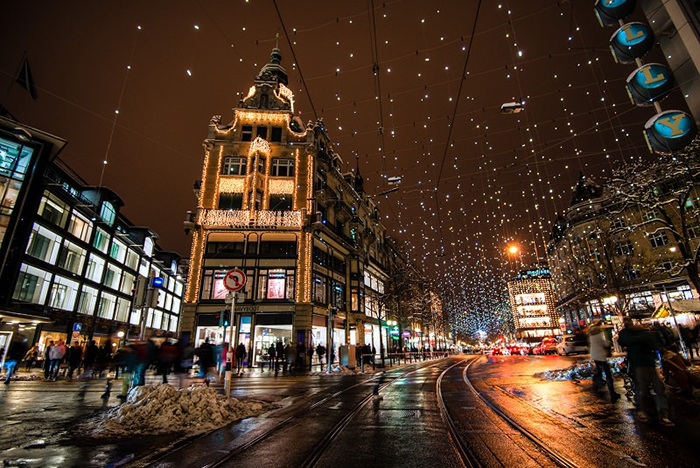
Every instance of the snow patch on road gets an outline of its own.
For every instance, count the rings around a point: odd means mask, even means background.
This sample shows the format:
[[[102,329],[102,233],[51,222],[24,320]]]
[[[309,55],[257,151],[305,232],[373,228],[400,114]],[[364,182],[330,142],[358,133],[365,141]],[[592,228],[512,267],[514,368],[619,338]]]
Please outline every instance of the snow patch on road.
[[[595,369],[595,365],[593,361],[584,361],[563,369],[552,370],[536,373],[533,375],[537,378],[545,380],[553,380],[557,381],[566,380],[579,380],[592,379]],[[614,376],[622,372],[621,365],[625,358],[619,357],[617,358],[609,359],[610,366]]]
[[[180,390],[166,384],[153,386],[140,386],[132,389],[124,403],[97,416],[85,423],[82,428],[89,434],[96,437],[132,436],[139,434],[160,434],[178,432],[193,434],[214,429],[230,422],[263,413],[275,406],[259,401],[244,401],[225,397],[213,389],[205,386],[194,386]]]

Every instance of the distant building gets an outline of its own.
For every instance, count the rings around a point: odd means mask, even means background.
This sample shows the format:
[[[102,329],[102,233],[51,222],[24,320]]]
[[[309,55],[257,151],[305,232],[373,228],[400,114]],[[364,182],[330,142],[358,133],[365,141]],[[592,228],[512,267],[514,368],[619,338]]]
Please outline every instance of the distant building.
[[[20,333],[42,349],[48,340],[83,341],[94,339],[100,344],[111,338],[115,348],[120,339],[139,334],[143,310],[148,334],[175,335],[178,331],[184,283],[177,273],[179,255],[161,251],[156,244],[157,235],[148,228],[133,225],[120,211],[124,203],[119,196],[108,188],[90,186],[56,157],[66,142],[41,131],[0,117],[0,187],[3,203],[0,226],[1,284],[5,285],[0,291],[0,339],[5,340],[13,333]],[[141,299],[151,301],[146,305],[132,302],[138,277],[143,285]],[[150,283],[157,287],[148,292],[147,278],[160,278]]]
[[[279,341],[312,346],[329,345],[329,334],[335,346],[348,343],[371,343],[378,350],[389,342],[387,312],[379,303],[388,277],[385,232],[374,200],[364,192],[362,178],[359,173],[343,172],[343,161],[334,151],[322,119],[305,125],[294,114],[294,100],[278,49],[273,49],[270,60],[261,70],[247,94],[237,105],[231,122],[223,126],[220,115],[212,118],[204,145],[205,151],[202,178],[195,186],[198,202],[196,213],[189,213],[185,225],[193,236],[182,331],[194,334],[194,342],[199,343],[208,338],[214,342],[230,341],[219,318],[228,307],[223,279],[229,269],[240,268],[247,276],[247,282],[237,300],[233,320],[235,344],[242,342],[252,350],[251,365],[258,365],[265,361],[269,344]]]
[[[556,299],[549,269],[543,266],[535,268],[521,270],[516,278],[509,280],[507,284],[515,329],[516,338],[526,342],[538,342],[547,336],[559,336],[563,334],[559,320],[561,316],[555,311]]]

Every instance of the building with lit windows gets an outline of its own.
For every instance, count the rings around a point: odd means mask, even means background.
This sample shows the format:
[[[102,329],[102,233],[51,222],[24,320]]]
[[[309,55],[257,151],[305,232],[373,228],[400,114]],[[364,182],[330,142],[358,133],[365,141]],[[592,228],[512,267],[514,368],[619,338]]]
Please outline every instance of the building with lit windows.
[[[560,317],[555,310],[556,300],[551,276],[548,268],[540,266],[536,268],[521,270],[516,277],[507,283],[516,335],[518,339],[527,342],[538,342],[547,336],[559,336],[563,334],[559,321]]]
[[[120,211],[124,203],[117,194],[107,188],[90,186],[56,156],[65,142],[43,132],[6,119],[0,119],[0,145],[3,210],[1,255],[3,259],[0,282],[8,287],[0,288],[0,336],[8,340],[11,333],[20,333],[42,349],[48,340],[81,341],[95,340],[99,343],[111,339],[115,347],[121,339],[140,334],[143,319],[150,335],[175,335],[178,331],[185,283],[177,274],[179,255],[159,250],[156,243],[157,235],[148,228],[133,225]],[[161,287],[150,294],[151,302],[144,307],[132,303],[133,289],[138,277],[162,279]]]
[[[334,151],[322,119],[305,125],[294,114],[294,97],[287,85],[287,73],[281,65],[280,50],[273,49],[269,63],[262,68],[246,96],[239,103],[229,124],[222,125],[220,115],[212,118],[204,145],[205,150],[201,181],[194,183],[198,204],[196,212],[189,213],[184,226],[193,236],[183,320],[183,332],[193,333],[195,345],[208,338],[213,342],[229,342],[216,314],[228,307],[223,279],[227,271],[237,266],[247,274],[247,282],[237,300],[233,321],[235,346],[241,341],[250,349],[250,365],[258,365],[266,359],[266,350],[270,344],[279,340],[307,346],[328,345],[329,334],[335,345],[370,342],[380,349],[379,333],[384,333],[383,344],[387,343],[386,313],[379,305],[378,297],[383,293],[386,279],[385,231],[373,199],[365,193],[360,173],[342,173],[343,161]]]

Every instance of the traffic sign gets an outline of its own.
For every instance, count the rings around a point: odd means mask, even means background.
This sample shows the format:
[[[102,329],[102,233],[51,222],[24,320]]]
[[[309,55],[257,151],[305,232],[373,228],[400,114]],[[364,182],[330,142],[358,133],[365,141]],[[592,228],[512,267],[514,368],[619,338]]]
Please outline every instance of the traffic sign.
[[[241,290],[245,286],[246,282],[246,277],[245,273],[241,270],[237,268],[234,268],[227,272],[223,280],[224,287],[228,290],[233,292]]]

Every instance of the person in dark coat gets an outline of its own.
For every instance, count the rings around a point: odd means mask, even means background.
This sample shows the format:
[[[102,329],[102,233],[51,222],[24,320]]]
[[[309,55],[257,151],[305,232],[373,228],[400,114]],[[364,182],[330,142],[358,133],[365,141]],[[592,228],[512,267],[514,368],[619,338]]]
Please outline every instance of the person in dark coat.
[[[53,340],[50,340],[49,344],[46,347],[43,354],[43,358],[44,358],[43,362],[44,378],[48,380],[50,376],[50,351],[55,345]]]
[[[273,370],[273,365],[275,365],[276,355],[276,347],[274,343],[271,343],[270,347],[268,348],[269,364],[269,370]]]
[[[13,376],[19,363],[27,352],[27,339],[22,335],[17,335],[11,342],[7,351],[5,363],[6,371],[6,378],[4,382],[5,385],[9,385],[11,377]]]
[[[275,364],[275,371],[279,371],[279,366],[280,360],[284,360],[285,358],[285,347],[282,342],[281,340],[277,340],[276,345],[276,352],[275,357],[276,355]]]
[[[243,363],[247,355],[247,351],[244,344],[240,342],[236,348],[235,352],[237,367],[237,373],[240,373],[243,366]]]
[[[668,403],[664,385],[658,377],[655,364],[656,350],[662,348],[662,338],[655,332],[633,324],[631,317],[625,317],[623,322],[625,326],[619,333],[618,338],[619,345],[627,349],[628,364],[636,384],[635,399],[635,404],[637,408],[637,417],[640,422],[647,422],[649,418],[642,408],[650,386],[654,388],[655,398],[660,424],[667,426],[674,426],[673,422],[668,419]]]
[[[198,347],[195,351],[195,355],[198,357],[199,375],[200,378],[204,378],[204,380],[207,385],[209,384],[209,380],[208,376],[209,370],[213,367],[215,358],[213,346],[209,343],[209,339],[207,337],[204,343]]]
[[[319,361],[319,363],[322,367],[323,363],[323,359],[326,353],[326,349],[323,345],[319,343],[320,344],[316,347],[316,351]]]
[[[78,341],[75,341],[73,345],[68,350],[67,356],[68,368],[68,372],[67,377],[69,380],[72,379],[73,373],[80,365],[82,359],[83,351]]]
[[[96,344],[96,340],[91,340],[90,344],[86,348],[84,354],[84,371],[88,376],[92,376],[97,358],[99,350]]]
[[[313,362],[314,348],[312,343],[308,348],[309,360],[309,370],[312,370]]]

